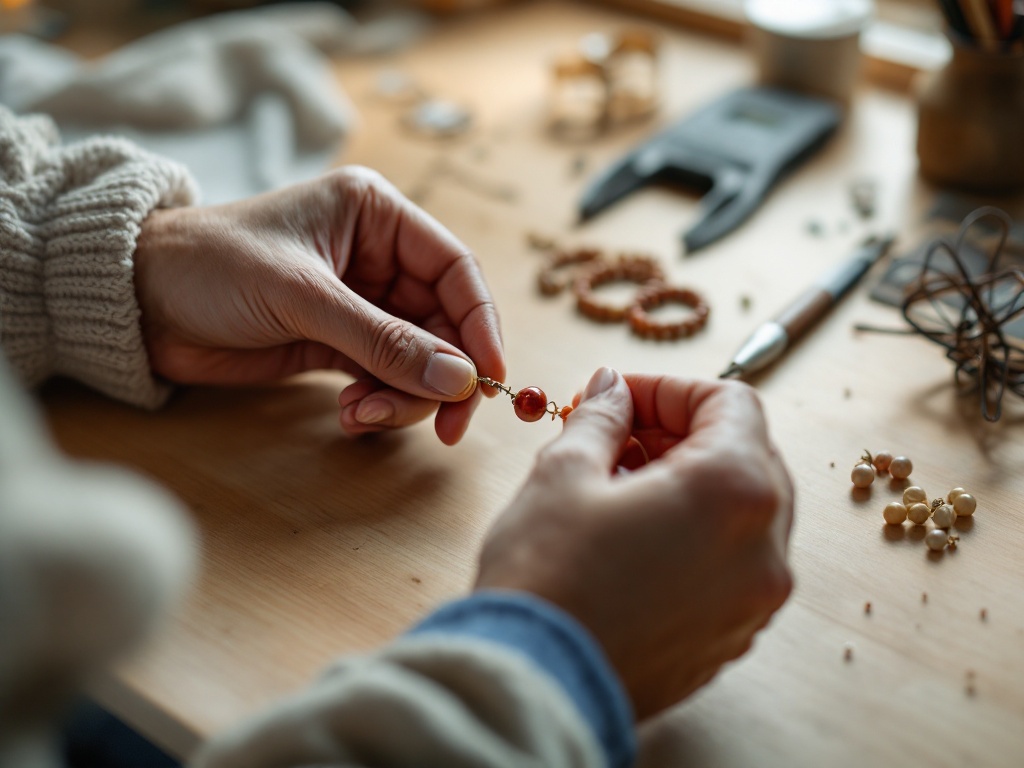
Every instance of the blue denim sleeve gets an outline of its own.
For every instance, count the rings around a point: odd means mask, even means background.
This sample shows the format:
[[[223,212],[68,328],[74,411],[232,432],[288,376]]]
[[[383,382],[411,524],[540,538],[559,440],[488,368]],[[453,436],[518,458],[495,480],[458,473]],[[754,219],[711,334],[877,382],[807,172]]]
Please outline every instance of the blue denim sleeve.
[[[444,605],[410,630],[409,635],[447,635],[482,639],[496,643],[525,656],[560,685],[593,731],[605,754],[609,768],[625,768],[634,762],[637,750],[632,711],[628,697],[599,645],[586,629],[568,614],[546,601],[528,594],[509,591],[481,591],[463,599]]]

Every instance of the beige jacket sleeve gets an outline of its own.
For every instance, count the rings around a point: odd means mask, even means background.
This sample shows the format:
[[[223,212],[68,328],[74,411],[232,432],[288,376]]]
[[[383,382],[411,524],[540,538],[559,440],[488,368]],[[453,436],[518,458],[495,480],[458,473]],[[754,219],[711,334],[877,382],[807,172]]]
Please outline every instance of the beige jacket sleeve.
[[[606,761],[594,736],[564,692],[520,654],[495,644],[469,638],[410,637],[399,641],[373,656],[343,659],[312,687],[278,703],[262,714],[209,742],[189,768],[295,768],[302,766],[381,768],[441,767],[446,768],[605,768]]]
[[[180,165],[154,156],[119,138],[101,137],[63,147],[53,122],[41,115],[19,117],[0,105],[0,346],[22,382],[31,387],[54,375],[70,376],[111,396],[139,406],[156,407],[166,399],[170,387],[152,377],[143,341],[133,279],[133,255],[143,219],[155,208],[189,205],[198,195],[188,172]]]

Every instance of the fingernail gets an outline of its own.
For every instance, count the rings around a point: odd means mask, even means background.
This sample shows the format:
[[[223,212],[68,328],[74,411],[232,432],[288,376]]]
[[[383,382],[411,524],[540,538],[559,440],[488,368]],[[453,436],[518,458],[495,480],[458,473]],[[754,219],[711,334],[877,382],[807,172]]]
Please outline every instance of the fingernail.
[[[596,372],[592,377],[584,391],[581,397],[581,402],[591,399],[610,389],[614,385],[616,377],[614,372],[611,368],[603,367]]]
[[[449,396],[455,396],[472,391],[475,383],[476,373],[475,366],[463,358],[443,353],[434,353],[428,361],[423,377],[423,382],[425,386],[438,393]]]
[[[355,419],[360,423],[367,425],[378,424],[386,421],[392,418],[395,412],[393,404],[385,399],[376,399],[374,400],[367,400],[360,403],[355,413]]]

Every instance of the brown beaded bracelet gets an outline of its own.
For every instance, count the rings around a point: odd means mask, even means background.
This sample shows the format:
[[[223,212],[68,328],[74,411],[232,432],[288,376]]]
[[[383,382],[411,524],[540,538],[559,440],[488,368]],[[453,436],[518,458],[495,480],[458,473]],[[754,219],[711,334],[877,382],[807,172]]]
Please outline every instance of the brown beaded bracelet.
[[[627,311],[627,318],[634,333],[642,337],[659,340],[669,340],[692,336],[706,325],[711,310],[701,295],[690,289],[668,286],[655,286],[641,293]],[[682,321],[671,323],[658,322],[649,315],[649,311],[670,302],[682,304],[693,309],[692,314]]]
[[[632,306],[617,306],[598,301],[594,291],[598,286],[614,282],[632,282],[644,287],[662,286],[664,278],[664,272],[656,260],[643,256],[620,256],[616,261],[597,268],[578,278],[573,285],[579,311],[589,318],[599,322],[620,322],[626,318]]]
[[[602,253],[596,248],[581,248],[569,251],[558,250],[549,259],[546,265],[537,276],[538,288],[542,294],[550,296],[560,293],[573,282],[573,274],[567,274],[567,267],[593,264],[602,260]]]

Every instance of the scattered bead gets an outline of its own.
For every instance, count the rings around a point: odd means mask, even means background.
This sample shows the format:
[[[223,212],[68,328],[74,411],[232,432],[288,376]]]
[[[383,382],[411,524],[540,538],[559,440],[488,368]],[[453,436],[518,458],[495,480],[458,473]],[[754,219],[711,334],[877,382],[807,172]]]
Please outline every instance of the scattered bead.
[[[911,475],[913,467],[911,460],[904,456],[898,456],[892,459],[889,465],[888,470],[892,477],[897,480],[903,480]]]
[[[932,519],[935,526],[940,529],[947,529],[955,523],[956,518],[956,514],[952,506],[944,503],[933,512]]]
[[[980,617],[981,621],[986,621],[987,619],[987,610],[986,608],[982,608],[980,612]]]
[[[913,523],[917,525],[922,525],[928,520],[932,513],[931,508],[926,504],[920,502],[912,504],[908,507],[908,519]]]
[[[927,592],[923,592],[921,598],[922,603],[927,603],[928,599],[928,597]]]
[[[946,531],[936,528],[929,531],[925,537],[925,542],[929,549],[936,551],[940,551],[944,550],[948,543],[948,535]]]
[[[956,487],[951,490],[948,494],[947,499],[948,503],[953,503],[958,496],[966,492],[964,488],[960,487]]]
[[[883,472],[889,471],[893,459],[893,455],[885,450],[874,455],[872,463],[878,472]]]
[[[844,661],[848,662],[852,661],[853,657],[853,651],[854,647],[852,643],[848,642],[844,644],[843,651],[843,655]]]
[[[547,411],[547,396],[540,388],[531,386],[520,390],[515,396],[513,403],[515,412],[518,418],[526,422],[534,422],[543,417]]]
[[[916,503],[924,503],[927,499],[927,495],[923,489],[917,486],[909,486],[903,493],[903,504],[908,507]]]
[[[970,494],[965,492],[956,496],[952,501],[952,506],[957,516],[971,516],[975,511],[977,504],[976,499]]]
[[[883,516],[887,524],[894,525],[898,525],[903,523],[907,519],[908,513],[906,506],[899,502],[891,502],[884,509]]]
[[[562,407],[558,414],[560,418],[564,421],[568,418],[569,414],[573,411],[573,406],[567,405]]]
[[[870,464],[864,463],[858,463],[853,469],[851,473],[851,481],[855,487],[863,489],[868,487],[872,484],[875,477],[875,471]]]
[[[872,610],[872,605],[870,601],[869,601],[865,603],[864,608],[864,612],[866,615],[870,615]]]

